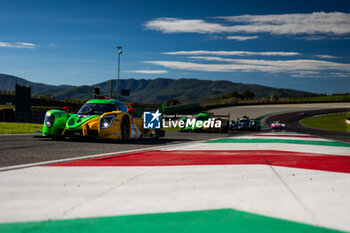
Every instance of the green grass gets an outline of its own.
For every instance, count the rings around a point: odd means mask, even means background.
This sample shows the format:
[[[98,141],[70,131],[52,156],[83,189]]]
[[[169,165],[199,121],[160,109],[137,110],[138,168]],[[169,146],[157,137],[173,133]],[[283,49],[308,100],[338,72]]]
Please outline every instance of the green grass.
[[[301,121],[301,123],[307,126],[314,128],[326,130],[335,131],[350,132],[350,124],[347,124],[345,121],[346,118],[350,117],[350,112],[345,113],[329,114],[325,115],[317,116],[306,118]]]
[[[61,109],[64,107],[48,106],[31,106],[31,111],[40,111],[45,112],[51,109]],[[14,109],[15,107],[15,105],[0,105],[0,109]]]
[[[15,106],[13,105],[0,105],[0,109],[14,109]]]
[[[0,122],[0,134],[32,134],[36,132],[34,131],[42,131],[43,124],[22,123],[16,123]]]

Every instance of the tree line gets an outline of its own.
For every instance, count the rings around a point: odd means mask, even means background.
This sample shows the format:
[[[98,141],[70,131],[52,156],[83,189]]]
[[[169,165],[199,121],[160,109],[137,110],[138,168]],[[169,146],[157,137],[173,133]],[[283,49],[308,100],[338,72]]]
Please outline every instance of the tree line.
[[[70,98],[66,97],[62,100],[57,100],[57,97],[53,95],[54,96],[47,96],[42,94],[38,95],[36,94],[32,94],[32,99],[37,100],[38,100],[41,102],[60,102],[68,104],[81,105],[88,101],[86,100],[88,99],[82,98],[83,99],[77,98]],[[0,91],[0,95],[15,96],[15,91],[1,90]]]
[[[220,95],[214,98],[215,99],[226,99],[230,98],[245,99],[253,99],[257,96],[254,93],[249,90],[245,90],[244,92],[240,93],[238,91],[234,91],[230,93]]]

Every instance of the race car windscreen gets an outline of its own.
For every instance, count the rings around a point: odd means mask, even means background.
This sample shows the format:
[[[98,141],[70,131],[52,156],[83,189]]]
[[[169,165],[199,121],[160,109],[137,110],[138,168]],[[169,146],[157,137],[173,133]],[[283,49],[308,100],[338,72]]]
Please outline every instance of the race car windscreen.
[[[78,114],[85,115],[100,115],[106,112],[116,111],[117,109],[115,105],[114,104],[110,104],[92,103],[86,103],[79,109]]]
[[[196,120],[203,121],[205,121],[209,119],[209,117],[207,116],[199,116],[201,117],[196,117]]]
[[[209,119],[209,118],[213,118],[212,117],[211,115],[204,115],[196,117],[196,120],[201,121],[205,121]]]
[[[240,120],[241,123],[249,123],[249,121],[244,119],[245,120]]]

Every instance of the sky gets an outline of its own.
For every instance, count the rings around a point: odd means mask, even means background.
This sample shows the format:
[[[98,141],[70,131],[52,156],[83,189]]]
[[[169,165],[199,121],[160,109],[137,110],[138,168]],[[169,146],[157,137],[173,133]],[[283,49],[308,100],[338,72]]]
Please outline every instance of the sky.
[[[157,1],[153,0],[143,1],[92,1],[86,0],[54,1],[13,1],[1,0],[0,5],[0,73],[13,75],[35,82],[57,85],[65,84],[76,85],[90,85],[117,78],[118,46],[122,46],[123,52],[120,57],[120,79],[191,78],[211,80],[228,80],[233,82],[250,83],[282,88],[290,88],[328,94],[350,92],[350,1],[304,1],[263,1],[259,0],[249,1],[218,0],[214,1],[203,0],[199,1]]]

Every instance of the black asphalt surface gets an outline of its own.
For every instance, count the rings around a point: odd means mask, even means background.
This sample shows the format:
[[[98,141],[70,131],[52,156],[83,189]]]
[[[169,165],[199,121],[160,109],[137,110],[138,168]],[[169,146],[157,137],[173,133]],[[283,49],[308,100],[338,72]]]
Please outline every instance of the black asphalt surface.
[[[303,111],[292,113],[282,114],[269,117],[266,121],[266,126],[268,126],[275,120],[280,120],[286,123],[286,130],[295,132],[308,134],[317,136],[343,142],[350,144],[350,132],[341,132],[322,130],[306,127],[299,123],[299,121],[305,118],[317,115],[332,113],[349,112],[350,108],[339,108],[335,109],[317,110],[307,111]]]
[[[190,142],[230,136],[255,133],[256,132],[239,132],[235,131],[228,133],[192,133],[166,132],[166,137],[158,140],[151,139],[137,140],[129,142],[120,142],[91,139],[67,139],[63,141],[59,141],[46,138],[38,137],[31,135],[0,135],[0,167],[2,168],[10,166],[21,165],[54,160],[74,158],[76,157],[126,151],[132,150],[143,149],[159,146]],[[301,119],[315,115],[330,113],[343,112],[350,111],[350,108],[344,108],[340,109],[318,110],[291,113],[272,116],[265,121],[265,125],[269,125],[273,120],[281,120],[285,122],[287,126],[286,130],[314,135],[339,141],[345,142],[350,144],[350,133],[340,132],[333,132],[314,129],[302,126],[299,122]]]
[[[31,135],[0,135],[0,167],[4,167],[25,164],[62,159],[72,158],[76,157],[124,151],[142,149],[146,149],[152,147],[182,143],[209,139],[214,138],[232,136],[232,134],[218,133],[192,133],[166,132],[166,137],[158,139],[149,139],[137,140],[129,142],[121,142],[93,139],[81,139],[69,138],[63,141],[54,140]],[[233,132],[236,134],[239,132]]]

